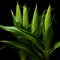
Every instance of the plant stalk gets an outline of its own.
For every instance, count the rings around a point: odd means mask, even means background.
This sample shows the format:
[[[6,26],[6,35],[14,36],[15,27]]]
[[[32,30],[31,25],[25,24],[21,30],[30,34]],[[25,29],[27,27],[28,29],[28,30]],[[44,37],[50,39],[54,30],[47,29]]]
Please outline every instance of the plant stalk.
[[[47,50],[45,53],[45,60],[49,60],[49,56]]]
[[[19,54],[20,60],[26,60],[26,55],[28,54],[25,54],[25,51],[21,50],[20,50]]]

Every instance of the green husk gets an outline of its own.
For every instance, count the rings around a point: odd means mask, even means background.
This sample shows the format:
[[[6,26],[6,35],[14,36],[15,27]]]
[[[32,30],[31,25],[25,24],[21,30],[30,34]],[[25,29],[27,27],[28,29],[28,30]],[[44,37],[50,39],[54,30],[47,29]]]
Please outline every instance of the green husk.
[[[28,11],[26,6],[24,4],[23,11],[23,25],[25,29],[28,29],[29,24],[28,19]]]
[[[16,18],[19,25],[19,26],[22,25],[23,22],[22,17],[21,10],[19,5],[17,1],[16,10]]]
[[[51,23],[51,6],[49,5],[45,18],[45,31],[48,29]]]
[[[36,33],[33,33],[37,30],[38,26],[38,14],[37,3],[34,11],[32,22],[31,25],[31,31],[34,35]]]

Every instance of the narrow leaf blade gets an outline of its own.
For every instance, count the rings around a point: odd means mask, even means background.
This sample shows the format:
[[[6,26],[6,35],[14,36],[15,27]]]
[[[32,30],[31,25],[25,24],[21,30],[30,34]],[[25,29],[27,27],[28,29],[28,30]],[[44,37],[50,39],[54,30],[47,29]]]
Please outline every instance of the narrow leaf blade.
[[[1,28],[12,33],[14,33],[20,35],[24,38],[30,41],[34,44],[40,49],[43,51],[42,47],[41,42],[38,41],[37,38],[36,39],[33,35],[26,31],[20,28],[21,29],[19,29],[15,27],[11,27],[1,26],[0,24],[0,28]]]
[[[13,23],[16,28],[17,26],[17,20],[14,15],[13,11],[11,10],[12,17],[13,19]]]
[[[31,57],[32,55],[35,60],[40,58],[34,53],[34,52],[32,48],[29,48],[29,46],[27,46],[24,44],[13,41],[0,41],[1,42],[5,43],[9,45],[11,45],[19,49],[20,49],[24,50],[30,54],[31,54]]]
[[[56,43],[55,43],[53,47],[52,48],[48,50],[49,54],[52,54],[54,51],[55,50],[58,48],[60,48],[60,41]]]

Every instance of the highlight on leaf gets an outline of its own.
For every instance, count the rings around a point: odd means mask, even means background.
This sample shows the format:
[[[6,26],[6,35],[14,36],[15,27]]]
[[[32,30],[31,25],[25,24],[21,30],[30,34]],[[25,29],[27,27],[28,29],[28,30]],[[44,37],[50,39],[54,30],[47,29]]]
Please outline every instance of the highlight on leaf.
[[[22,19],[22,15],[21,11],[20,6],[17,1],[16,10],[16,18],[18,22],[19,27],[21,24],[22,26],[23,20]]]
[[[23,9],[23,25],[27,30],[29,25],[28,16],[28,11],[26,6],[24,4]]]
[[[51,6],[49,5],[45,18],[45,31],[48,29],[50,24],[51,24]]]

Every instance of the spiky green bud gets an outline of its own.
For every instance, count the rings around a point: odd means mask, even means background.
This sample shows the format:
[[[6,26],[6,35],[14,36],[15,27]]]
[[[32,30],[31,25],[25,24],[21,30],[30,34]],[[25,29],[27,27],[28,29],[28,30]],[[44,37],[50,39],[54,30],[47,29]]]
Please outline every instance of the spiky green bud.
[[[24,4],[23,11],[23,26],[27,29],[29,24],[28,19],[28,11],[26,6]]]
[[[22,19],[21,10],[19,5],[17,1],[16,10],[16,17],[17,21],[21,26],[22,24]]]
[[[38,12],[37,5],[36,5],[33,16],[31,27],[31,32],[33,33],[37,30],[38,26]]]
[[[47,30],[51,23],[51,6],[49,5],[45,18],[45,32]]]

